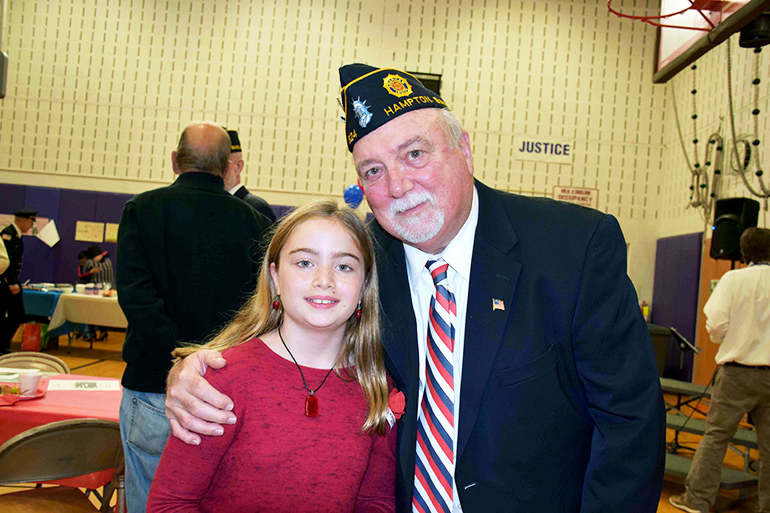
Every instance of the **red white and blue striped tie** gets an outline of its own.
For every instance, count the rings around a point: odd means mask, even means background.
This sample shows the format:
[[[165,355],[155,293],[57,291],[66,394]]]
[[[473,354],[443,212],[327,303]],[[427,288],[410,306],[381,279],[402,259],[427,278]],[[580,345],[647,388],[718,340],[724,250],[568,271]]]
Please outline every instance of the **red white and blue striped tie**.
[[[413,512],[420,513],[443,512],[448,513],[452,511],[453,498],[454,448],[454,398],[453,357],[456,317],[456,307],[454,295],[448,290],[448,264],[442,259],[430,260],[425,264],[432,276],[436,289],[430,303],[426,367],[426,384],[418,417],[418,425],[414,491],[412,505]]]

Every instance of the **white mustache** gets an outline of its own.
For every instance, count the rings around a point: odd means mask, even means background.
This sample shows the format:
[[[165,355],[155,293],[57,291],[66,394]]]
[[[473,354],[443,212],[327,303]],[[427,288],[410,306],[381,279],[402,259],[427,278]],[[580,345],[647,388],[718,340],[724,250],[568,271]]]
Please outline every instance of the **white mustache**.
[[[407,195],[393,200],[390,205],[389,209],[391,215],[399,214],[427,202],[435,205],[435,198],[429,191],[419,191],[410,193]]]

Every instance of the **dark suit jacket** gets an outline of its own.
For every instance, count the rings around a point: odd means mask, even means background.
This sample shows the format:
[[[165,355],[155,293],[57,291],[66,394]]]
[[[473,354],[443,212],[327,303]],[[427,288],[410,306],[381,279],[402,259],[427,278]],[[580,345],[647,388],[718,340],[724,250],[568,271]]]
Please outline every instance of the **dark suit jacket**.
[[[17,233],[15,226],[12,224],[3,229],[0,233],[2,241],[5,245],[9,260],[9,266],[0,276],[0,282],[5,285],[15,285],[19,284],[19,276],[21,269],[21,265],[23,253],[23,243],[22,238]]]
[[[480,207],[473,252],[466,324],[455,476],[464,512],[656,512],[663,479],[665,431],[662,396],[647,327],[641,315],[636,293],[626,273],[625,243],[616,219],[597,211],[541,198],[522,197],[493,190],[477,182]],[[399,511],[410,511],[414,472],[418,385],[418,349],[403,244],[375,225],[375,235],[384,253],[379,260],[384,344],[387,366],[397,388],[405,392],[406,406],[399,430],[397,496]],[[503,300],[505,310],[492,310],[492,299]]]
[[[244,201],[271,221],[271,223],[275,223],[276,217],[269,204],[263,199],[251,193],[242,185],[233,195],[236,197]]]
[[[255,289],[260,258],[259,241],[268,224],[265,218],[225,190],[222,178],[206,173],[189,172],[180,175],[172,185],[135,196],[125,205],[119,227],[117,255],[117,286],[119,303],[129,322],[122,355],[127,364],[122,381],[124,386],[135,391],[165,393],[165,379],[171,364],[171,351],[182,342],[202,342],[225,324]]]

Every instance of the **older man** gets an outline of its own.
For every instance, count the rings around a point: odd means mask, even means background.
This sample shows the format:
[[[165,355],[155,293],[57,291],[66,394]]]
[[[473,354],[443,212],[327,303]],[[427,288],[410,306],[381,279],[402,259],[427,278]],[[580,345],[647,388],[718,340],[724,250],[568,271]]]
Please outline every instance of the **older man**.
[[[0,233],[8,264],[0,275],[0,355],[10,353],[10,345],[13,337],[23,320],[25,311],[23,303],[22,290],[19,279],[21,269],[23,253],[23,246],[22,235],[32,228],[36,220],[37,211],[25,210],[14,212],[14,222],[3,229]]]
[[[168,422],[163,413],[166,377],[171,365],[171,351],[182,343],[202,342],[225,324],[255,287],[258,268],[258,242],[269,222],[250,207],[224,190],[223,175],[227,172],[231,141],[222,127],[209,123],[194,123],[185,128],[171,159],[174,171],[178,176],[172,185],[135,196],[124,207],[119,229],[117,256],[117,284],[119,303],[129,323],[123,353],[127,365],[122,380],[124,390],[120,413],[120,420],[126,463],[126,493],[129,512],[144,511],[151,482],[170,431]]]
[[[276,217],[269,204],[263,199],[251,193],[241,182],[241,175],[245,166],[245,162],[243,158],[242,147],[237,131],[233,130],[226,130],[231,140],[231,153],[228,172],[225,179],[225,187],[231,194],[247,203],[253,208],[269,219],[272,224],[276,221]]]
[[[388,368],[397,388],[406,394],[406,408],[399,427],[397,494],[399,511],[486,512],[656,512],[662,484],[665,434],[662,397],[648,333],[626,270],[625,244],[616,219],[596,211],[541,198],[528,198],[493,190],[476,180],[469,137],[442,100],[405,72],[356,64],[340,68],[347,142],[368,202],[376,218],[375,234],[383,252],[379,261],[384,326],[383,339]],[[217,429],[202,420],[236,422],[231,414],[211,409],[229,405],[229,399],[211,390],[198,375],[204,363],[221,366],[224,361],[201,353],[180,366],[177,385],[168,390],[167,412],[177,435],[190,442],[198,439],[183,427],[211,435]]]

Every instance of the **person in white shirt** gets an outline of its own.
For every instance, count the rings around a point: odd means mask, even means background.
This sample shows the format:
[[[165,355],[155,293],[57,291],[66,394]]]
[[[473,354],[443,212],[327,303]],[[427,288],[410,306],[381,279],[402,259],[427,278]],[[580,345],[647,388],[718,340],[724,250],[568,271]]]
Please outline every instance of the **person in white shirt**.
[[[707,418],[707,430],[697,449],[685,483],[685,494],[669,498],[670,503],[678,509],[692,513],[707,512],[714,503],[719,489],[722,465],[728,443],[746,413],[750,413],[757,430],[760,455],[770,455],[770,230],[762,228],[748,228],[741,236],[740,243],[744,261],[751,263],[747,268],[728,271],[719,282],[704,307],[704,313],[707,317],[706,328],[712,341],[720,345],[715,362],[721,366],[717,374]],[[770,512],[770,472],[763,463],[769,456],[760,459],[758,512]]]

